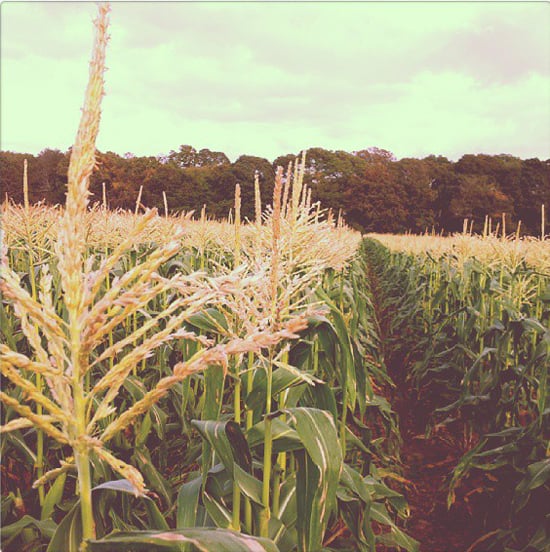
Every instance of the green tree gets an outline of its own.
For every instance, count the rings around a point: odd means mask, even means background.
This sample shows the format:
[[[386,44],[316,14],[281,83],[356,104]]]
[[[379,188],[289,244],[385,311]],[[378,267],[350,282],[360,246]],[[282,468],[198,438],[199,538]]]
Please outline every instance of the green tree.
[[[181,168],[215,166],[230,164],[230,162],[226,155],[222,152],[217,152],[204,148],[198,151],[192,146],[188,145],[181,145],[177,151],[172,150],[169,154],[167,160]]]

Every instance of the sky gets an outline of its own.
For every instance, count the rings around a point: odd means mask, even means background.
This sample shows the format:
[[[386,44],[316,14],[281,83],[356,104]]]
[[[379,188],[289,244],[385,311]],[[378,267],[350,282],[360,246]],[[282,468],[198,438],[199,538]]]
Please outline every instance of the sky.
[[[467,153],[509,154],[521,157],[550,158],[550,3],[457,3],[237,2],[191,3],[115,2],[112,6],[103,115],[98,142],[99,150],[140,155],[163,155],[183,144],[224,152],[233,160],[243,153],[272,159],[310,147],[355,151],[374,146],[392,151],[398,158],[443,155],[455,160]],[[66,150],[72,143],[77,128],[87,77],[96,4],[85,2],[2,2],[0,9],[0,149],[36,154],[46,147]]]

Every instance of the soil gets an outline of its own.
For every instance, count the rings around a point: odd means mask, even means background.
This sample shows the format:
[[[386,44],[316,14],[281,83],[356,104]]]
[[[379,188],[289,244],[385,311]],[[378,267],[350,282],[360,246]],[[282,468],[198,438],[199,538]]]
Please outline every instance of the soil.
[[[420,552],[484,552],[484,537],[490,535],[495,528],[503,525],[498,505],[491,505],[490,481],[486,480],[485,476],[471,477],[457,489],[455,502],[448,509],[447,502],[449,486],[453,470],[463,456],[474,444],[471,439],[464,443],[464,431],[460,424],[454,426],[439,428],[427,436],[426,430],[433,407],[426,396],[420,396],[405,375],[410,371],[407,362],[393,356],[390,350],[386,350],[384,356],[387,361],[389,374],[395,383],[394,389],[386,389],[384,393],[398,416],[402,442],[400,450],[402,475],[409,483],[398,491],[403,493],[409,505],[411,515],[403,529],[420,543]],[[371,289],[374,309],[378,320],[383,347],[392,348],[386,340],[392,314],[382,309],[376,274],[368,267],[368,277]]]
[[[404,382],[399,383],[392,403],[399,416],[402,440],[401,457],[403,464],[403,475],[411,484],[403,491],[409,504],[411,515],[405,527],[406,532],[421,543],[420,548],[421,552],[466,552],[472,544],[487,532],[482,525],[482,520],[469,503],[467,493],[457,493],[457,499],[449,510],[447,506],[447,498],[449,483],[453,468],[457,465],[463,453],[458,437],[443,429],[430,437],[425,436],[424,414],[420,410],[415,394]],[[479,552],[482,548],[474,547]]]

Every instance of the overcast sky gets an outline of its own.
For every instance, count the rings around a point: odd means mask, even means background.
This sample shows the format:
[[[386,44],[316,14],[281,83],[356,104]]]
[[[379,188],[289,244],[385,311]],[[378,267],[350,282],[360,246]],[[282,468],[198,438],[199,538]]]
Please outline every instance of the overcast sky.
[[[351,151],[375,146],[391,150],[398,157],[420,157],[433,153],[456,159],[465,153],[507,153],[523,157],[550,158],[550,4],[541,3],[143,3],[113,3],[111,15],[111,39],[107,55],[106,92],[98,149],[147,155],[163,154],[183,144],[225,152],[232,160],[244,153],[268,158],[314,146]],[[1,5],[1,112],[0,147],[4,150],[35,153],[46,147],[68,149],[76,131],[87,76],[95,5],[87,2],[6,2]]]

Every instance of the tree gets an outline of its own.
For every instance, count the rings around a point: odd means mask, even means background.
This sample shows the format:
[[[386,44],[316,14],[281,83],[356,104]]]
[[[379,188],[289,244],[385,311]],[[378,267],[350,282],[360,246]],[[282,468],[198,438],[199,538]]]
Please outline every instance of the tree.
[[[366,165],[366,160],[344,151],[334,151],[321,148],[312,148],[307,151],[304,182],[312,191],[312,201],[320,201],[324,208],[330,207],[336,210],[346,210],[347,206],[345,192],[352,178],[361,174]],[[301,155],[287,155],[276,159],[273,164],[274,168],[280,165],[286,169],[290,160],[294,163],[299,162]]]
[[[460,230],[464,217],[475,221],[475,231],[481,231],[486,217],[498,218],[504,213],[511,213],[513,209],[513,200],[501,191],[493,180],[491,176],[465,175],[458,175],[458,186],[455,195],[450,203],[450,209],[452,230]]]
[[[529,159],[522,160],[510,155],[464,155],[456,164],[444,157],[431,155],[422,159],[407,158],[399,160],[389,151],[372,147],[352,153],[315,148],[307,150],[304,184],[312,190],[312,199],[335,211],[342,210],[347,221],[360,230],[392,232],[414,231],[421,232],[432,227],[448,232],[461,231],[464,217],[474,220],[474,231],[482,231],[485,216],[500,217],[503,211],[507,214],[507,229],[511,232],[521,219],[523,232],[540,235],[540,204],[550,205],[550,160]],[[301,153],[280,156],[272,163],[261,157],[242,155],[232,164],[224,153],[183,145],[166,156],[139,156],[109,152],[97,154],[97,168],[90,180],[91,202],[102,202],[103,182],[107,192],[108,205],[112,208],[134,209],[139,189],[143,185],[142,204],[164,210],[163,191],[167,196],[170,210],[200,210],[206,203],[211,217],[226,217],[233,206],[235,186],[240,183],[242,217],[254,217],[254,175],[258,172],[263,205],[271,203],[275,169],[300,162]],[[22,180],[24,159],[28,160],[29,189],[31,202],[43,200],[51,204],[63,202],[66,188],[69,153],[45,148],[38,156],[0,151],[0,171],[3,189],[16,202],[23,202]]]
[[[230,164],[230,160],[225,153],[221,152],[212,151],[206,148],[204,148],[199,151],[198,156],[198,165],[195,165],[200,167],[209,166],[216,166]]]
[[[4,201],[5,197],[4,193],[13,201],[17,203],[23,203],[23,168],[25,159],[29,160],[34,158],[31,154],[17,153],[6,151],[0,153],[0,173],[1,177],[3,194],[0,200]]]
[[[370,147],[364,150],[354,151],[352,154],[363,159],[370,162],[392,162],[397,160],[393,153],[387,150],[375,147]]]
[[[531,234],[539,235],[541,230],[541,205],[544,204],[550,213],[550,160],[542,161],[538,159],[528,159],[521,162],[520,187],[522,193],[521,200],[516,206],[517,217],[521,220],[525,230]]]
[[[241,188],[241,215],[252,220],[255,212],[254,205],[255,198],[254,185],[255,174],[258,174],[261,196],[263,205],[270,204],[272,200],[275,172],[270,162],[266,159],[259,157],[244,155],[236,160],[231,169],[235,184],[239,184]]]
[[[407,230],[407,205],[403,186],[399,184],[395,167],[386,159],[382,158],[376,161],[372,160],[366,163],[362,174],[354,177],[347,188],[345,194],[346,202],[348,207],[346,211],[348,221],[355,227],[363,231],[394,232],[402,232]]]
[[[68,155],[63,153],[59,150],[45,149],[37,156],[35,163],[33,163],[33,173],[29,180],[34,184],[30,189],[30,197],[32,202],[45,201],[49,203],[58,204],[64,203],[67,187],[67,173],[69,161]]]
[[[173,149],[168,156],[168,162],[176,165],[181,168],[215,166],[230,164],[228,157],[222,152],[217,152],[204,148],[198,151],[192,146],[188,145],[181,145],[176,153]]]
[[[421,232],[431,228],[435,223],[434,203],[438,193],[433,188],[433,179],[431,174],[429,165],[423,161],[418,159],[403,159],[394,163],[393,167],[396,172],[396,179],[404,194],[407,207],[407,212],[405,226],[410,230],[416,232]]]

